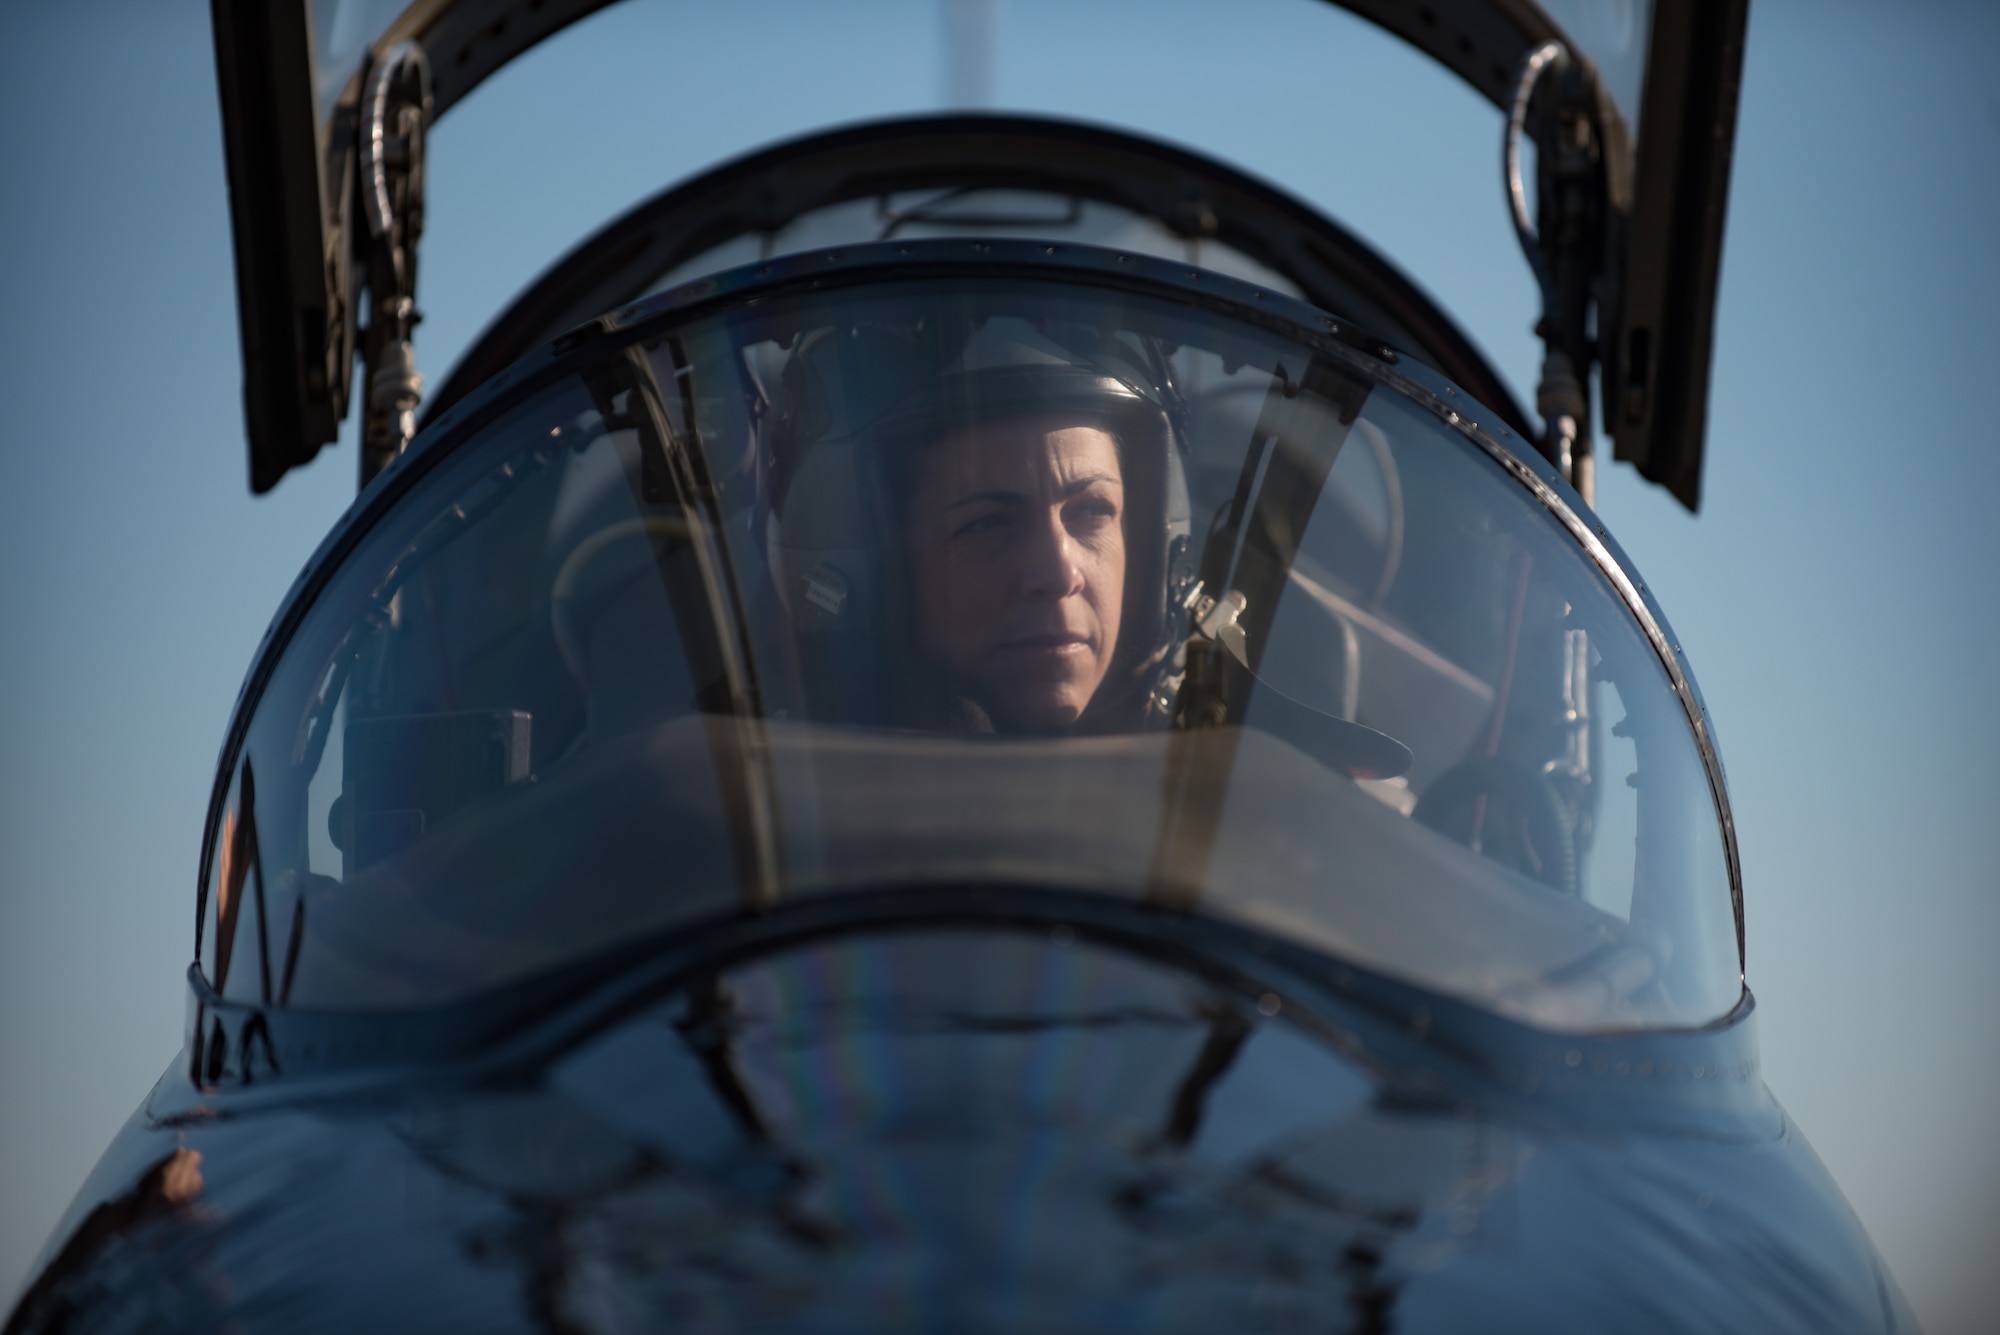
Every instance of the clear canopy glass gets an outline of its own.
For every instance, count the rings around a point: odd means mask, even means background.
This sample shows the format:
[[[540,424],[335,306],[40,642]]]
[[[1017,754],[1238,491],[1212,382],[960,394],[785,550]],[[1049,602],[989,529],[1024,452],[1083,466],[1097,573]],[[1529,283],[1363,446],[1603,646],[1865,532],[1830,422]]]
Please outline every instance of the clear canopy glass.
[[[327,1010],[442,1004],[693,924],[880,888],[1085,892],[1138,907],[1224,919],[1535,1025],[1569,1031],[1701,1024],[1729,1011],[1741,993],[1731,887],[1715,797],[1679,698],[1635,617],[1565,527],[1459,424],[1366,355],[1280,319],[1082,270],[1002,279],[918,262],[662,312],[603,340],[573,374],[528,383],[416,479],[348,553],[296,624],[256,699],[209,845],[201,964],[224,996]]]

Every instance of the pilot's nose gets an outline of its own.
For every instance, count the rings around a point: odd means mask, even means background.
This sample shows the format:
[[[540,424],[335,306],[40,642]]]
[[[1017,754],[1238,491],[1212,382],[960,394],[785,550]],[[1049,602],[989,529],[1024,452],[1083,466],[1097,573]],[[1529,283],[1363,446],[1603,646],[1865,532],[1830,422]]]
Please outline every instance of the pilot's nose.
[[[1023,596],[1036,600],[1059,600],[1081,591],[1083,577],[1076,540],[1064,523],[1059,510],[1051,510],[1039,516],[1024,535],[1020,553],[1019,586]]]

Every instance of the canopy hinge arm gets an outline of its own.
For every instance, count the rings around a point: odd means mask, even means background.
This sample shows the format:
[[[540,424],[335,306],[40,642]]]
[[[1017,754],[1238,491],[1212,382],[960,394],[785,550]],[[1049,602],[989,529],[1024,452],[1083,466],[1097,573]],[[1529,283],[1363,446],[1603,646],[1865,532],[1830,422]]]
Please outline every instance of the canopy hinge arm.
[[[392,48],[369,73],[360,121],[358,162],[361,203],[367,226],[362,246],[369,296],[369,320],[361,347],[365,369],[366,403],[360,444],[359,485],[364,487],[410,443],[423,384],[414,359],[412,334],[421,317],[415,306],[417,246],[423,230],[425,138],[433,107],[431,78],[423,48],[407,41]]]
[[[1594,65],[1551,40],[1525,56],[1509,103],[1503,147],[1503,178],[1512,220],[1541,295],[1542,311],[1535,330],[1545,349],[1536,407],[1545,424],[1541,450],[1588,503],[1594,505],[1594,462],[1590,429],[1589,372],[1599,355],[1594,331],[1604,321],[1606,226],[1615,206],[1608,195],[1606,114],[1611,114]],[[1520,163],[1523,136],[1531,138],[1537,148],[1537,209],[1531,222]]]

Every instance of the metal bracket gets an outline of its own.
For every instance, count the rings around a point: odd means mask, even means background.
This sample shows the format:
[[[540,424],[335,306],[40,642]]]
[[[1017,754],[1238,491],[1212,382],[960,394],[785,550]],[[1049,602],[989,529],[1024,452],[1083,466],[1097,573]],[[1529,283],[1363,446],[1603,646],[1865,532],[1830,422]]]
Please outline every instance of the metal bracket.
[[[391,49],[369,74],[360,125],[359,171],[363,210],[367,224],[364,261],[369,291],[369,320],[363,343],[366,395],[359,463],[359,486],[364,487],[406,447],[415,430],[415,415],[422,393],[422,376],[417,372],[411,338],[420,317],[415,305],[417,244],[423,231],[425,139],[434,104],[429,66],[422,47],[407,41]]]
[[[1248,666],[1248,654],[1245,632],[1240,620],[1248,605],[1244,593],[1231,589],[1218,600],[1202,596],[1192,607],[1195,634],[1209,641],[1219,644],[1238,660]]]

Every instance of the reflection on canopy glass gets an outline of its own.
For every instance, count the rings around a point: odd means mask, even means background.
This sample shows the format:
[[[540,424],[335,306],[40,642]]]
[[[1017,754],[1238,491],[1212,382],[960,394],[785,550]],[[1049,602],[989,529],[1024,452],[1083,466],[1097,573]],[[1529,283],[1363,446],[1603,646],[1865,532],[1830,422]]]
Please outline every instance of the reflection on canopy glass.
[[[1570,1030],[1705,1023],[1730,1009],[1740,989],[1728,874],[1715,804],[1679,699],[1630,613],[1560,524],[1476,445],[1346,350],[1082,278],[995,282],[910,273],[824,290],[776,292],[607,339],[587,369],[519,399],[430,470],[360,543],[302,619],[256,705],[208,866],[203,969],[224,995],[316,1008],[402,1008],[444,1002],[702,920],[883,887],[1058,889],[1230,920],[1544,1027]]]

